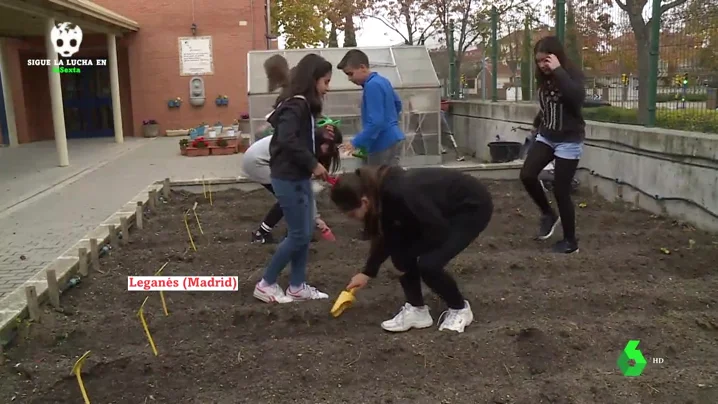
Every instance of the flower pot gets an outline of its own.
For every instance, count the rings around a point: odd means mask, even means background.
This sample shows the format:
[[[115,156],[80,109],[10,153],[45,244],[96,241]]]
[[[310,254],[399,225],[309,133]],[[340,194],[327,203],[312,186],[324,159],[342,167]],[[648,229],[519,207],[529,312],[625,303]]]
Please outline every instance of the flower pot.
[[[227,147],[234,148],[236,148],[239,143],[239,138],[238,140],[235,136],[234,138],[226,138],[227,143]]]
[[[143,133],[144,137],[149,138],[151,138],[158,137],[160,129],[159,124],[149,124],[147,125],[143,125]]]
[[[240,125],[238,124],[234,124],[233,123],[232,128],[235,132],[238,132],[240,129]]]
[[[181,155],[187,155],[187,147],[180,147]]]
[[[206,147],[199,148],[187,147],[186,150],[186,156],[190,157],[205,156],[209,156],[210,154],[210,149]]]
[[[250,119],[244,119],[242,120],[241,120],[239,125],[241,133],[251,133]]]
[[[235,137],[235,130],[231,128],[229,128],[225,133],[226,136],[229,137]]]
[[[223,126],[221,125],[216,125],[215,124],[214,129],[219,137],[220,135],[221,137],[222,129],[223,131]]]
[[[216,138],[217,136],[217,132],[213,129],[212,129],[208,131],[208,136],[211,138]]]
[[[211,150],[211,154],[214,155],[230,155],[235,153],[235,149],[232,147],[212,147]]]

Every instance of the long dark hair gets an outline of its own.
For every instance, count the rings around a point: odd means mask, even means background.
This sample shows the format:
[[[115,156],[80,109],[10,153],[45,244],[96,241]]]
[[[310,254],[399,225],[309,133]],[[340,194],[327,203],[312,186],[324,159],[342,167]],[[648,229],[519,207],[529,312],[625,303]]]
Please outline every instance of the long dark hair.
[[[369,201],[369,207],[367,213],[364,218],[364,226],[369,236],[373,239],[382,236],[380,220],[381,216],[381,197],[380,193],[383,180],[391,166],[383,165],[378,167],[374,166],[368,166],[359,168],[352,173],[347,173],[340,175],[336,183],[331,190],[330,197],[333,203],[337,206],[339,210],[346,213],[360,207],[362,203],[362,197],[366,197]]]
[[[339,128],[334,127],[334,137],[327,137],[327,132],[325,128],[319,128],[315,134],[315,144],[317,152],[317,160],[332,174],[338,171],[341,166],[341,159],[338,146],[343,143],[343,136]],[[323,144],[327,144],[329,149],[327,154],[321,154],[321,147]]]
[[[277,89],[286,87],[289,82],[289,75],[290,69],[287,61],[282,55],[273,55],[265,61],[263,65],[268,81],[268,91],[273,92]]]
[[[556,56],[561,65],[572,77],[576,74],[576,70],[573,64],[567,56],[563,45],[557,36],[546,36],[537,41],[534,47],[535,76],[539,88],[543,88],[546,83],[550,78],[550,75],[545,74],[540,68],[535,57],[538,53],[552,54]]]
[[[316,85],[317,81],[334,70],[332,64],[317,54],[308,54],[300,60],[298,64],[290,70],[289,85],[284,88],[274,107],[276,107],[283,100],[296,96],[303,96],[309,104],[311,113],[316,117],[320,115],[322,110],[322,98],[316,89]]]

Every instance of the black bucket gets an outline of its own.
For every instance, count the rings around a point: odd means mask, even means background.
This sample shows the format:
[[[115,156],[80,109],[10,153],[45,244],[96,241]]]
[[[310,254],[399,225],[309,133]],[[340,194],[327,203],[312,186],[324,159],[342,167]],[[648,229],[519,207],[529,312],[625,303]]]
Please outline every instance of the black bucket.
[[[518,142],[497,141],[487,144],[490,149],[491,161],[493,163],[503,163],[513,161],[519,158],[520,152],[523,145]]]

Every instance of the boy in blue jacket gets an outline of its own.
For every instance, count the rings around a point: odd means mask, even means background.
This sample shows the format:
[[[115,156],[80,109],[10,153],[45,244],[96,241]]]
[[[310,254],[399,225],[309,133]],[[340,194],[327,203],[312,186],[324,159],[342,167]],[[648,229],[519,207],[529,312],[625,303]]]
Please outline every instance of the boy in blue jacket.
[[[367,154],[366,164],[374,166],[385,165],[400,165],[401,146],[405,137],[399,126],[399,115],[402,110],[402,103],[388,79],[370,70],[368,56],[363,52],[357,49],[349,50],[337,66],[341,70],[346,74],[349,80],[355,84],[363,87],[361,110],[362,131],[357,134],[351,141],[351,148],[365,150]]]

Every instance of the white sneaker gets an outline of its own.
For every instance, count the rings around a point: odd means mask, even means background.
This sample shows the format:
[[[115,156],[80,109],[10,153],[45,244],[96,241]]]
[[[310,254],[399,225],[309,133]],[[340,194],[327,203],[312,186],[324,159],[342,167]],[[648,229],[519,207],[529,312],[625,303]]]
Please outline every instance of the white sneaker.
[[[440,315],[440,323],[439,330],[449,330],[464,333],[465,327],[472,323],[474,317],[468,301],[465,301],[465,307],[459,310],[449,309]],[[446,316],[441,323],[441,319],[445,314]]]
[[[430,327],[433,325],[433,319],[430,314],[428,306],[416,307],[406,303],[395,317],[381,323],[381,327],[385,330],[391,332],[404,332],[414,328],[420,329]]]
[[[302,301],[313,300],[328,299],[328,294],[324,293],[313,287],[305,283],[301,289],[294,291],[291,290],[291,287],[287,288],[286,292],[286,296],[294,301]]]
[[[261,281],[256,284],[253,294],[254,297],[264,302],[269,303],[289,303],[293,301],[290,297],[286,296],[284,292],[278,284],[271,285],[263,287],[261,285]]]

